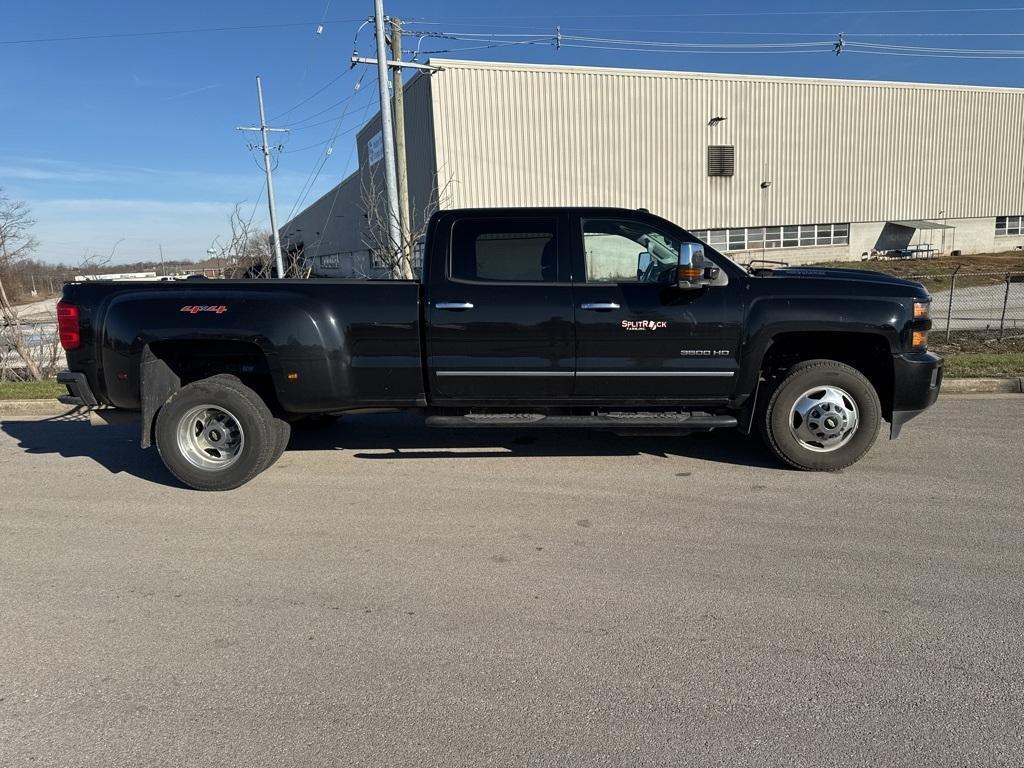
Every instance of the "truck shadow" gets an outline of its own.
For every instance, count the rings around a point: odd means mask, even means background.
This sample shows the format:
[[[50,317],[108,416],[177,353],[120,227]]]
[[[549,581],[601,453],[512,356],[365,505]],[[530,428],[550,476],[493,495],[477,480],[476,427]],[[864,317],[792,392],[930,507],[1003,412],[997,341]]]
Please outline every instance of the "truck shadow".
[[[123,425],[104,427],[92,427],[84,416],[72,414],[37,420],[13,420],[0,422],[0,431],[17,440],[20,448],[30,454],[54,454],[69,458],[83,457],[91,459],[113,474],[126,473],[144,480],[172,487],[184,487],[167,471],[155,449],[142,451],[139,446],[138,427],[133,425]]]
[[[773,458],[759,441],[728,431],[686,437],[669,435],[620,436],[606,432],[583,430],[517,429],[428,429],[418,416],[406,414],[386,414],[378,415],[346,416],[341,421],[316,431],[293,430],[288,452],[347,450],[360,460],[426,460],[434,458],[472,458],[590,456],[629,456],[646,455],[687,458],[723,463],[783,470],[784,466]],[[1,421],[0,431],[17,440],[19,448],[30,454],[55,454],[67,458],[88,457],[111,473],[126,473],[147,481],[171,487],[183,487],[164,467],[155,448],[141,451],[138,442],[138,428],[134,425],[92,427],[83,416],[67,415],[44,419]]]
[[[686,436],[645,434],[634,436],[623,436],[604,431],[579,429],[479,428],[439,429],[426,427],[419,417],[408,414],[350,415],[331,425],[314,431],[292,430],[288,451],[345,449],[353,452],[356,458],[370,460],[422,460],[434,458],[472,458],[587,456],[628,456],[645,455],[690,458],[714,462],[783,470],[787,469],[771,455],[756,438],[749,438],[731,430]]]

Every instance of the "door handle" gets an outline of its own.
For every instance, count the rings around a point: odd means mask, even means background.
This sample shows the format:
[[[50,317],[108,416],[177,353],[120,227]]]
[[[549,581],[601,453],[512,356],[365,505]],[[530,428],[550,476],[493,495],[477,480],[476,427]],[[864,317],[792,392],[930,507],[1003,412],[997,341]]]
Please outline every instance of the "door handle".
[[[620,305],[614,302],[600,302],[598,303],[585,303],[581,305],[581,309],[592,311],[609,311],[619,309]]]
[[[435,302],[435,308],[441,310],[458,311],[462,311],[474,308],[474,304],[470,302]]]

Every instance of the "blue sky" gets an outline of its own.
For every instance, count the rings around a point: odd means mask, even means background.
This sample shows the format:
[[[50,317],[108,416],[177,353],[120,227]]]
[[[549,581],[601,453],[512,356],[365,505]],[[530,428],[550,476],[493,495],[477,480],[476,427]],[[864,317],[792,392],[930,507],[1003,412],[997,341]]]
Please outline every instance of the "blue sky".
[[[202,258],[215,236],[225,234],[227,217],[236,202],[265,223],[266,201],[256,201],[264,182],[257,155],[246,147],[255,137],[235,131],[235,126],[257,122],[254,76],[262,75],[270,119],[336,81],[275,121],[297,129],[286,137],[275,175],[280,219],[296,206],[346,108],[334,148],[305,198],[306,205],[352,171],[352,129],[374,112],[375,72],[347,68],[358,23],[372,11],[372,0],[295,0],[287,5],[221,0],[215,3],[41,0],[7,5],[0,41],[268,24],[277,28],[0,45],[0,184],[9,196],[28,201],[36,217],[41,258],[77,263],[85,253],[109,253],[118,241],[114,263],[156,257],[161,244],[166,258]],[[409,29],[546,36],[559,24],[563,34],[636,40],[729,43],[805,42],[834,39],[842,30],[849,40],[933,47],[1024,49],[1024,6],[982,0],[981,6],[1016,10],[957,12],[969,3],[926,0],[911,4],[863,0],[850,3],[733,2],[716,4],[639,0],[626,4],[606,0],[500,3],[388,0],[386,11],[407,19]],[[720,72],[1024,86],[1024,59],[953,59],[930,56],[871,55],[850,50],[837,57],[827,52],[646,52],[526,44],[471,50],[472,42],[427,39],[422,50],[467,48],[450,57]],[[356,42],[363,53],[372,53],[372,28],[365,28]],[[351,94],[361,74],[361,90],[346,102],[332,107]],[[314,30],[327,14],[322,35]]]

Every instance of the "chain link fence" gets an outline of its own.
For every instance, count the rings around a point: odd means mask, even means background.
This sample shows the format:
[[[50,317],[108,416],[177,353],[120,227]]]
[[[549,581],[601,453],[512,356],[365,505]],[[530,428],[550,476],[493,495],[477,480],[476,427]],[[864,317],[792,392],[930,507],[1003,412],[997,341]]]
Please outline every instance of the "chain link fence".
[[[911,278],[924,284],[932,296],[931,316],[933,323],[932,337],[952,342],[958,339],[975,338],[987,341],[1002,341],[1009,338],[1024,336],[1024,272],[972,272],[959,269],[951,273],[919,275]]]

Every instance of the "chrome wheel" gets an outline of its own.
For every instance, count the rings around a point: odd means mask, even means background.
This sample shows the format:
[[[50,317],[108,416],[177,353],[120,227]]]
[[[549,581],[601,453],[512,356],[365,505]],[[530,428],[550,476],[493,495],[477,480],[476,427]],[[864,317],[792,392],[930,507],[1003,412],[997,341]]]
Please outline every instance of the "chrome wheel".
[[[820,386],[807,391],[797,398],[791,410],[789,423],[793,435],[803,447],[816,452],[832,452],[847,444],[856,432],[859,424],[858,410],[855,401],[845,390],[832,386]]]
[[[244,446],[244,434],[239,421],[232,413],[220,407],[212,405],[201,405],[189,409],[179,421],[177,431],[177,445],[182,456],[191,464],[200,469],[211,471],[223,470],[235,463],[242,453]]]

